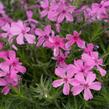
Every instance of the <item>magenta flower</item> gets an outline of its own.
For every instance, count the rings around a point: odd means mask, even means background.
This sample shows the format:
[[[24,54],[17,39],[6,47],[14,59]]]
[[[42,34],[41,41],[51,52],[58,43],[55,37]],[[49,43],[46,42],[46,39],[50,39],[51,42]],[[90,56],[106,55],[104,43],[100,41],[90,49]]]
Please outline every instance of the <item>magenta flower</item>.
[[[48,25],[43,29],[45,30],[37,29],[36,28],[35,33],[38,37],[37,47],[38,45],[38,47],[42,45],[45,47],[46,47],[46,44],[49,38],[50,37],[54,36],[54,32],[52,30],[50,25]]]
[[[67,40],[66,45],[67,50],[68,49],[75,43],[79,46],[77,47],[84,48],[85,46],[85,41],[84,41],[80,38],[80,34],[76,31],[74,31],[72,35],[70,34],[69,33],[66,37]]]
[[[65,68],[67,69],[63,68],[58,67],[57,69],[56,67],[55,73],[60,79],[53,81],[52,85],[54,85],[52,86],[56,88],[62,85],[64,85],[63,88],[63,94],[65,95],[69,95],[70,91],[70,85],[72,85],[73,78],[72,80],[72,78],[74,75],[73,71],[70,71],[72,70]]]
[[[7,72],[11,72],[10,76],[12,77],[10,78],[16,78],[17,74],[20,73],[25,73],[26,71],[26,69],[23,65],[22,67],[22,63],[20,63],[18,58],[16,57],[16,53],[14,51],[10,50],[11,51],[6,51],[5,53],[5,51],[0,54],[1,56],[5,61],[1,63],[0,62],[0,67],[3,71]],[[3,55],[5,56],[2,56]]]
[[[20,74],[24,74],[26,72],[26,68],[23,66],[22,65],[22,64],[16,56],[16,55],[15,51],[11,50],[7,51],[1,51],[0,54],[0,58],[4,59],[4,61],[0,63],[0,86],[1,86],[3,87],[2,92],[2,93],[6,95],[7,94],[10,92],[11,87],[17,87],[20,79]]]
[[[25,43],[24,41],[26,40],[29,44],[34,44],[35,42],[35,36],[31,34],[29,34],[30,28],[25,26],[23,22],[21,21],[17,21],[19,22],[13,22],[11,26],[11,30],[10,30],[12,35],[18,36],[16,38],[17,44],[20,44],[21,45]]]
[[[0,78],[0,86],[2,86],[3,87],[2,92],[5,96],[6,95],[10,92],[10,88],[13,87],[17,87],[18,83],[19,83],[20,77],[18,75],[17,78],[14,79],[12,78],[8,75],[6,77],[2,78]]]
[[[101,88],[101,83],[97,81],[95,81],[96,77],[96,75],[92,73],[89,73],[86,77],[86,79],[82,73],[81,74],[77,74],[75,77],[75,81],[77,81],[77,84],[76,82],[72,85],[75,87],[72,88],[72,92],[74,96],[78,95],[79,94],[83,91],[84,91],[84,98],[85,100],[89,100],[93,98],[93,96],[91,92],[91,90],[94,90],[99,91]]]
[[[65,49],[64,38],[58,37],[60,36],[56,36],[54,37],[49,37],[49,39],[46,46],[49,48],[53,49],[53,53],[55,57],[58,56],[61,51],[61,49]]]

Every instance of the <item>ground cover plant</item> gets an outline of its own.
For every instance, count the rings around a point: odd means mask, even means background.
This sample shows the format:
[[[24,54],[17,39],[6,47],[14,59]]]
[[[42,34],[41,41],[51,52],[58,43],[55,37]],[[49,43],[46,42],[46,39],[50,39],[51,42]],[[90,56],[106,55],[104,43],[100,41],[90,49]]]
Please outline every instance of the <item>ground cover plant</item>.
[[[61,109],[109,109],[109,44],[109,0],[0,0],[0,101],[0,109]]]

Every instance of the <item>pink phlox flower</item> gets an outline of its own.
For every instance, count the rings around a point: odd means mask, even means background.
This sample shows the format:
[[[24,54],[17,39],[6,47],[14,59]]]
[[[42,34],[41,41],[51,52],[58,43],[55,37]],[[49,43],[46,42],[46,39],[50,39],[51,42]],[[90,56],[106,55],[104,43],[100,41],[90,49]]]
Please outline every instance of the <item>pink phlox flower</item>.
[[[86,65],[88,64],[81,59],[77,59],[79,60],[74,60],[74,64],[72,66],[75,74],[83,73],[84,76],[87,76],[88,73],[90,73],[93,67],[93,66]]]
[[[58,23],[56,23],[55,27],[57,32],[59,33],[61,30],[61,25]]]
[[[47,43],[47,47],[52,49],[53,51],[53,53],[55,57],[58,56],[62,49],[65,50],[65,42],[64,38],[63,38],[59,36],[54,36],[56,37],[49,37],[49,39]]]
[[[54,1],[44,0],[41,2],[41,6],[42,10],[40,13],[42,18],[43,17],[48,16],[48,19],[53,21],[57,19],[56,18],[57,13],[55,13],[58,6],[58,4]]]
[[[30,28],[25,26],[23,22],[21,21],[17,21],[19,22],[13,22],[11,25],[11,29],[10,30],[11,34],[17,36],[16,38],[17,44],[21,45],[26,43],[25,42],[26,39],[27,43],[31,44],[35,44],[35,36],[29,33],[30,32]]]
[[[101,20],[103,16],[106,16],[107,14],[106,9],[102,4],[98,4],[96,3],[92,5],[92,14],[96,16],[97,18],[97,19]]]
[[[72,45],[76,43],[78,46],[78,47],[83,48],[85,47],[85,41],[84,41],[80,38],[80,34],[76,31],[74,31],[72,35],[70,34],[69,33],[66,37],[67,41],[65,46],[66,46],[67,49],[70,49]]]
[[[12,50],[7,50],[9,51],[1,51],[0,54],[0,58],[4,59],[4,61],[0,63],[0,86],[1,86],[3,87],[2,92],[2,93],[6,95],[7,94],[10,92],[11,87],[17,87],[18,84],[20,79],[20,74],[24,74],[26,72],[26,68],[23,66],[22,65],[22,64],[16,56],[16,52]]]
[[[2,39],[3,38],[7,38],[10,43],[13,41],[13,35],[11,33],[11,25],[8,23],[5,24],[5,25],[1,27],[1,29],[3,32],[1,34]]]
[[[94,45],[91,43],[89,43],[89,45],[88,43],[84,49],[84,52],[90,54],[92,54],[90,53],[94,51]]]
[[[49,5],[49,0],[43,0],[41,3],[41,8],[43,8],[43,9],[40,14],[41,14],[41,18],[42,17],[48,16],[47,15],[49,11],[50,3]]]
[[[75,96],[79,94],[83,91],[84,91],[83,96],[84,94],[84,98],[87,102],[87,100],[91,100],[93,97],[92,92],[91,94],[91,90],[99,91],[101,88],[101,83],[97,81],[95,81],[96,79],[96,75],[92,73],[89,73],[85,78],[84,75],[82,73],[81,74],[77,74],[75,77],[75,82],[73,82],[73,86],[72,91],[73,95]]]
[[[27,20],[25,22],[33,23],[36,24],[39,22],[31,17],[33,17],[33,13],[32,10],[28,10],[27,12],[26,10]]]
[[[65,53],[61,51],[58,56],[54,57],[51,58],[57,61],[56,62],[57,66],[63,67],[66,66],[66,62],[65,61],[67,57],[68,56],[66,52]]]
[[[57,21],[58,23],[62,23],[65,18],[66,20],[67,21],[72,22],[73,21],[73,17],[72,13],[75,12],[75,7],[71,5],[67,2],[63,0],[62,2],[61,0],[58,6],[57,13],[58,13],[57,16]]]
[[[101,75],[104,76],[106,75],[106,70],[105,70],[100,66],[103,66],[103,59],[99,58],[98,52],[92,52],[91,55],[84,53],[82,56],[83,61],[84,61],[89,65],[97,68]]]
[[[15,78],[16,78],[16,77],[18,73],[22,73],[22,74],[26,72],[26,68],[23,66],[22,65],[21,61],[20,63],[19,60],[16,56],[16,55],[15,51],[9,50],[11,51],[6,51],[5,53],[5,51],[1,53],[1,57],[5,60],[1,63],[0,62],[0,67],[2,70],[6,70],[5,71],[10,73],[11,71],[10,77]],[[3,55],[5,56],[2,56]]]
[[[5,14],[4,6],[0,1],[0,14],[3,15]]]
[[[7,16],[3,17],[0,17],[0,27],[5,26],[3,25],[10,24],[12,21],[12,19]]]
[[[6,95],[10,92],[11,87],[17,87],[18,84],[20,79],[20,76],[16,76],[18,77],[14,79],[12,78],[8,75],[6,77],[2,78],[0,78],[0,86],[2,86],[3,87],[2,92],[5,96]]]
[[[102,0],[101,3],[93,3],[90,9],[89,6],[84,12],[84,14],[87,20],[88,19],[91,21],[99,20],[103,20],[103,19],[108,17],[107,8],[108,10],[109,5],[109,1],[104,1]]]
[[[52,21],[56,21],[58,23],[62,23],[65,18],[67,22],[68,20],[69,22],[73,21],[73,17],[72,14],[75,10],[75,7],[69,4],[68,1],[63,1],[65,0],[61,1],[63,0],[57,1],[53,0],[55,1],[44,0],[41,5],[41,7],[43,10],[41,12],[41,17],[42,17],[48,16],[48,19]]]
[[[72,78],[74,75],[73,71],[72,73],[71,70],[70,71],[68,67],[66,68],[61,68],[59,67],[55,69],[55,74],[61,79],[55,80],[54,80],[52,84],[54,88],[61,87],[59,86],[63,85],[63,94],[65,95],[69,95],[70,91],[70,87],[72,84],[73,79]]]
[[[2,42],[0,42],[0,50],[4,47],[4,43]]]
[[[48,25],[44,27],[44,30],[38,29],[38,27],[35,31],[35,33],[38,37],[37,47],[42,46],[46,47],[46,44],[49,38],[49,37],[53,37],[54,36],[54,32],[52,30],[50,25]]]

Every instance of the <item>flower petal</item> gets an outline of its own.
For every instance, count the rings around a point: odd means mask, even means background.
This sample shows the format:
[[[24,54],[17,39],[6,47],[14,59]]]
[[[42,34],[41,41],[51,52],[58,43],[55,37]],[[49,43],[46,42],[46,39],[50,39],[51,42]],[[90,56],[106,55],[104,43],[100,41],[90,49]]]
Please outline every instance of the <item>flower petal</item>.
[[[62,68],[59,67],[55,69],[55,74],[59,77],[64,78],[65,76],[65,70],[66,69]]]
[[[90,89],[92,89],[98,91],[101,89],[101,83],[99,82],[94,82],[90,85]]]
[[[70,89],[70,85],[67,83],[65,83],[63,89],[63,94],[65,95],[69,95]]]
[[[72,92],[74,96],[75,96],[81,93],[83,90],[84,89],[83,86],[78,85],[80,86],[75,86],[72,88]]]
[[[89,84],[91,84],[96,78],[96,74],[92,73],[89,73],[86,78],[86,82]]]
[[[84,98],[87,102],[88,100],[93,98],[93,96],[90,90],[91,89],[85,89],[84,92]]]
[[[53,81],[52,85],[55,89],[56,88],[62,85],[63,83],[64,85],[64,83],[63,79],[60,79]]]

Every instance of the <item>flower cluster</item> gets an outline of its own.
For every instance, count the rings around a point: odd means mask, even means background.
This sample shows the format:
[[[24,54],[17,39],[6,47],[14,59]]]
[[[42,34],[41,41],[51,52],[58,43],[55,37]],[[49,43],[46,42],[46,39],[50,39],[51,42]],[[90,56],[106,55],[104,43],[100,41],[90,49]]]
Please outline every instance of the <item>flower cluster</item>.
[[[84,48],[83,52],[84,51],[81,57],[81,59],[74,60],[74,63],[70,64],[67,64],[66,67],[57,67],[55,71],[55,73],[60,79],[54,81],[52,85],[56,88],[64,84],[63,92],[65,95],[69,95],[70,91],[71,91],[74,96],[80,94],[83,90],[84,92],[84,99],[87,100],[91,99],[93,98],[92,94],[90,90],[94,90],[99,91],[101,88],[101,83],[95,80],[98,78],[96,78],[96,74],[94,73],[94,69],[98,70],[100,72],[101,76],[105,76],[106,75],[106,71],[100,66],[103,66],[103,60],[98,56],[98,52],[94,51],[93,50],[94,45],[93,44],[89,44]]]
[[[100,72],[101,76],[105,76],[106,75],[106,71],[102,68],[103,64],[103,60],[99,57],[99,55],[97,51],[94,51],[94,45],[92,44],[86,44],[85,41],[80,38],[80,33],[79,33],[76,31],[73,32],[73,34],[69,34],[65,36],[67,37],[65,38],[57,36],[54,36],[54,32],[52,31],[50,26],[49,25],[44,28],[44,31],[40,29],[36,29],[36,33],[38,36],[38,43],[37,41],[38,46],[41,46],[52,49],[54,58],[57,62],[57,66],[55,70],[55,74],[61,79],[53,81],[53,87],[57,88],[58,87],[64,84],[63,93],[66,95],[68,95],[70,91],[70,87],[72,86],[71,93],[72,91],[73,95],[77,95],[84,90],[84,99],[87,100],[92,99],[93,97],[89,89],[95,90],[99,91],[101,88],[101,83],[97,81],[95,81],[96,79],[96,75],[94,72],[95,69]],[[83,52],[81,56],[81,59],[74,60],[74,63],[70,64],[67,64],[65,61],[69,54],[71,49],[74,44],[75,44],[80,48],[84,51]]]
[[[109,17],[108,15],[109,5],[109,1],[107,0],[103,0],[99,3],[94,3],[90,6],[82,6],[79,10],[77,7],[70,5],[70,3],[68,1],[64,0],[51,0],[53,1],[46,0],[42,0],[44,1],[39,4],[41,4],[40,8],[41,6],[41,11],[40,13],[42,18],[46,16],[47,16],[49,20],[54,21],[58,23],[62,23],[65,20],[69,22],[72,22],[76,16],[76,14],[80,14],[83,13],[86,20],[91,21],[100,20],[107,19]]]
[[[109,2],[108,0],[103,0],[99,3],[94,3],[90,6],[92,7],[87,7],[84,11],[85,18],[90,21],[101,20],[106,19],[104,20],[108,19],[109,15],[108,17]]]
[[[42,10],[41,13],[41,17],[43,17],[47,16],[49,20],[54,21],[56,21],[58,23],[62,23],[65,18],[66,20],[67,21],[72,22],[73,21],[73,17],[72,14],[74,13],[75,9],[75,7],[69,4],[69,2],[64,1],[66,0],[58,0],[60,1],[53,0],[51,1],[47,0],[43,0],[45,1],[41,2],[41,6]]]
[[[45,48],[48,48],[53,51],[53,55],[52,57],[56,62],[55,75],[59,77],[59,79],[55,80],[54,80],[52,84],[54,88],[56,88],[64,84],[63,89],[63,94],[65,95],[69,95],[71,91],[74,96],[75,96],[83,92],[85,100],[89,100],[93,98],[93,96],[90,90],[94,90],[99,91],[101,88],[101,83],[97,78],[95,71],[99,72],[101,76],[105,76],[107,72],[103,68],[103,59],[101,58],[100,57],[98,52],[94,50],[94,46],[92,43],[88,44],[80,37],[81,33],[81,32],[74,31],[72,34],[68,34],[64,37],[63,37],[59,35],[53,30],[51,25],[43,26],[43,29],[38,28],[39,23],[37,20],[33,19],[33,11],[29,9],[26,9],[26,13],[27,19],[23,21],[23,20],[14,21],[9,17],[8,17],[5,12],[4,7],[1,2],[0,5],[0,38],[7,39],[8,41],[16,51],[12,50],[2,50],[3,46],[4,46],[3,43],[0,43],[0,56],[4,61],[0,63],[0,86],[4,86],[2,92],[5,94],[9,93],[10,89],[11,85],[12,86],[16,87],[18,84],[20,79],[20,75],[25,73],[26,69],[19,60],[16,56],[17,49],[16,45],[30,44],[34,44],[36,45],[36,49],[41,46]],[[56,22],[56,29],[59,33],[60,31],[60,22],[61,24],[65,20],[69,22],[73,22],[76,14],[74,13],[79,12],[77,8],[76,7],[71,5],[70,3],[72,0],[67,1],[65,0],[44,0],[40,2],[40,10],[41,18],[44,18],[46,15],[50,21],[52,21]],[[102,20],[103,18],[107,18],[107,11],[109,2],[108,0],[106,1],[102,0],[102,2],[100,3],[95,3],[91,5],[91,8],[83,6],[81,10],[82,10],[86,19],[90,19],[88,18],[91,17],[90,21],[95,20]],[[66,61],[69,56],[74,45],[82,51],[80,58],[72,60],[73,62],[69,64]]]
[[[25,73],[26,72],[26,68],[24,66],[23,67],[21,62],[19,62],[19,58],[16,57],[16,55],[15,51],[11,50],[6,50],[4,51],[0,51],[0,58],[3,59],[3,62],[0,63],[0,86],[1,86],[3,87],[2,92],[2,93],[7,94],[10,92],[10,88],[13,86],[13,87],[17,87],[18,83],[19,85],[20,75]],[[3,48],[3,44],[1,43],[0,42],[0,46],[1,50]]]

